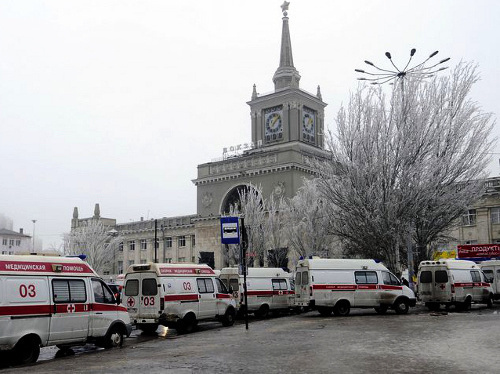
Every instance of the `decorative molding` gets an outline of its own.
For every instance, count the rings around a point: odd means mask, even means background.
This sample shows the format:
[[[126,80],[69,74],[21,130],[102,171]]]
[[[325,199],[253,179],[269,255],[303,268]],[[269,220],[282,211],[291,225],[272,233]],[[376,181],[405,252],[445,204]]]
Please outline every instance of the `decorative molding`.
[[[210,192],[205,192],[202,197],[202,203],[205,208],[209,208],[212,204],[213,200],[213,194]]]
[[[275,185],[272,194],[277,198],[279,198],[285,195],[285,182],[281,181]]]

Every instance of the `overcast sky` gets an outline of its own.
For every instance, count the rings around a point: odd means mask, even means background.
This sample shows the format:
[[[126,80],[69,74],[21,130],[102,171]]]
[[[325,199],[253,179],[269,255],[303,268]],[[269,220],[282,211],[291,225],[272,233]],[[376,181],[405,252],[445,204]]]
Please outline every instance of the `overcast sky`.
[[[278,66],[282,23],[281,0],[157,1],[1,0],[0,5],[0,213],[12,219],[14,231],[23,228],[30,235],[36,218],[36,237],[42,239],[45,248],[60,244],[60,236],[70,230],[73,207],[78,206],[81,218],[92,216],[95,203],[100,203],[101,215],[124,222],[196,213],[196,189],[191,180],[197,177],[197,165],[221,157],[223,147],[250,141],[249,102],[254,82],[260,94],[274,90],[272,77]],[[313,93],[320,84],[326,107],[326,122],[330,129],[335,130],[335,115],[340,105],[357,86],[355,68],[364,68],[364,59],[389,67],[384,52],[390,51],[396,63],[405,64],[411,48],[417,48],[416,62],[438,49],[440,58],[451,57],[450,67],[462,60],[477,62],[482,79],[474,88],[472,95],[487,112],[500,113],[500,2],[496,0],[396,0],[290,0],[289,17],[294,63],[301,75],[300,88]],[[496,160],[491,166],[491,175],[500,175],[500,169]]]

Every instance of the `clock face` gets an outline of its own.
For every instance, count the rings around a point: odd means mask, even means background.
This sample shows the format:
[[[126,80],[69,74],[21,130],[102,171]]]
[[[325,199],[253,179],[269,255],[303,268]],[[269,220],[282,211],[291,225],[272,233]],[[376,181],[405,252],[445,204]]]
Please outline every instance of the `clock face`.
[[[305,107],[304,107],[302,119],[302,127],[303,139],[307,141],[314,142],[315,138],[315,112]]]
[[[278,140],[282,138],[283,129],[283,125],[282,108],[280,107],[274,107],[276,108],[271,108],[265,111],[264,122],[265,120],[265,131],[266,141]]]

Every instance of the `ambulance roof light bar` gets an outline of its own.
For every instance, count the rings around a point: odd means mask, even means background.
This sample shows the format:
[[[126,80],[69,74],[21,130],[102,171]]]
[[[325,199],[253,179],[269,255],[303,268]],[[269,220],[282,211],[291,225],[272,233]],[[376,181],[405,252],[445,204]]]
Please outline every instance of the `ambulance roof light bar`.
[[[137,265],[133,265],[133,269],[134,271],[149,270],[151,269],[151,264],[139,264]]]
[[[68,255],[65,257],[72,258],[79,258],[84,261],[85,261],[87,257],[88,256],[84,254],[81,254],[77,255]]]

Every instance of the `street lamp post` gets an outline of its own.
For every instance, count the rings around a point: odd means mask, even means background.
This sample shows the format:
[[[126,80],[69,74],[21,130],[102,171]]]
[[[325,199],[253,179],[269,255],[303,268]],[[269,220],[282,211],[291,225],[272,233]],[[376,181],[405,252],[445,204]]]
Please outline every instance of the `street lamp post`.
[[[157,263],[158,263],[157,252],[157,219],[155,219],[154,222],[154,262]]]
[[[162,254],[163,254],[162,261],[160,262],[164,262],[166,257],[165,246],[165,230],[166,228],[163,222],[160,226],[160,230],[162,231],[162,249],[163,247]]]
[[[33,224],[33,230],[32,247],[32,251],[30,252],[35,253],[35,225],[37,220],[33,219],[35,220],[32,220]]]
[[[392,59],[391,52],[386,52],[385,55],[389,60],[392,66],[388,69],[378,67],[373,63],[367,60],[363,61],[368,65],[375,70],[371,72],[360,69],[355,69],[355,72],[369,76],[356,78],[361,81],[366,81],[373,85],[381,85],[387,83],[392,84],[396,81],[400,82],[401,96],[401,101],[403,112],[403,120],[406,124],[407,118],[407,111],[404,110],[405,106],[405,101],[404,80],[409,77],[424,79],[425,78],[431,77],[435,74],[448,68],[441,65],[451,60],[449,57],[432,64],[426,65],[430,60],[438,54],[438,50],[432,53],[422,62],[410,67],[410,64],[416,52],[414,47],[410,52],[410,57],[403,69],[398,68]],[[408,226],[407,243],[408,279],[411,288],[414,289],[413,278],[414,273],[413,264],[413,252],[411,235],[412,227],[411,222]],[[399,257],[399,248],[397,248],[397,257]],[[407,107],[412,104],[406,103]]]

